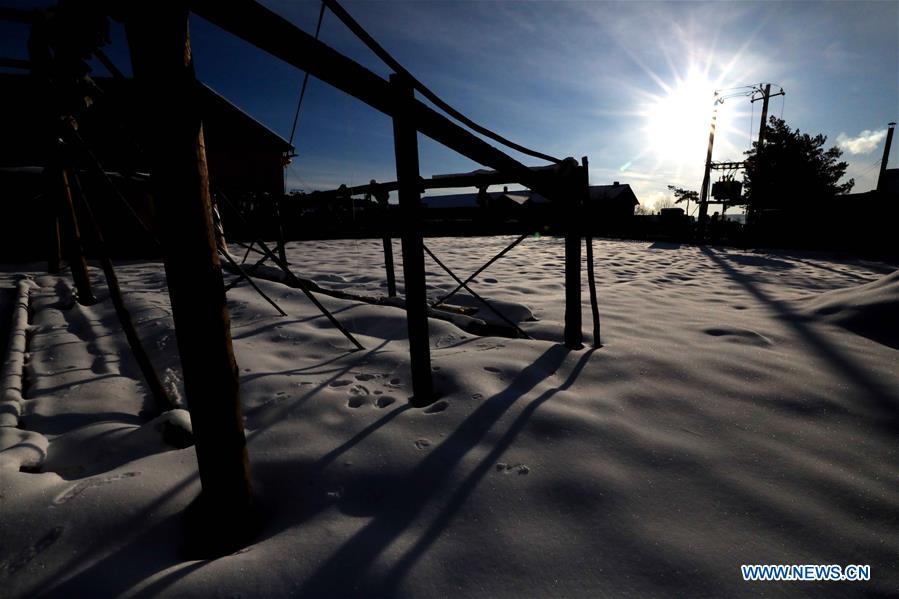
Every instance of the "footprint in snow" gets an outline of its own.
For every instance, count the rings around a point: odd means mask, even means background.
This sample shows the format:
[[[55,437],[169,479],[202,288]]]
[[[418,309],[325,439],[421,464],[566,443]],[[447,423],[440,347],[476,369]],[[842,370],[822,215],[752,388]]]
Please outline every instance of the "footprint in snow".
[[[382,409],[387,407],[393,404],[397,400],[393,397],[388,395],[383,395],[378,398],[375,402],[376,407]]]
[[[6,571],[10,575],[14,574],[29,563],[36,557],[56,542],[61,536],[63,531],[63,527],[55,527],[46,534],[31,546],[27,547],[6,561],[0,561],[0,572]]]
[[[502,371],[498,368],[490,366],[486,366],[485,365],[484,370],[489,372],[498,374]]]
[[[723,327],[719,328],[712,328],[704,329],[703,332],[711,336],[724,338],[724,340],[733,343],[751,345],[759,347],[765,347],[773,345],[772,341],[766,337],[754,331],[732,327]]]
[[[434,414],[442,412],[448,407],[448,402],[444,400],[433,403],[422,411],[426,414]]]
[[[422,438],[415,441],[414,444],[416,448],[420,450],[425,450],[431,447],[431,441],[427,439]]]
[[[348,407],[353,408],[358,408],[364,405],[365,401],[364,397],[358,396],[353,396],[348,399],[347,403]]]
[[[529,467],[523,464],[515,464],[497,463],[496,470],[504,474],[516,473],[519,475],[527,475],[530,471]]]
[[[359,373],[361,374],[356,374],[354,378],[358,381],[368,381],[372,380],[376,378],[376,375],[367,373]]]
[[[353,382],[352,381],[345,379],[334,380],[330,385],[332,387],[343,387],[351,384]]]

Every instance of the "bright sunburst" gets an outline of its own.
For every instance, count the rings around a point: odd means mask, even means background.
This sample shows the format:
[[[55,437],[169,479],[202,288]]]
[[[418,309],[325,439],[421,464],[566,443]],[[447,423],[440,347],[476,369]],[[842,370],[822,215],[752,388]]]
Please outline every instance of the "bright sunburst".
[[[713,109],[716,84],[694,69],[686,78],[679,80],[664,90],[664,94],[651,99],[647,104],[644,110],[646,142],[650,154],[655,156],[659,161],[680,164],[686,161],[695,162],[704,158],[703,151],[706,146]]]

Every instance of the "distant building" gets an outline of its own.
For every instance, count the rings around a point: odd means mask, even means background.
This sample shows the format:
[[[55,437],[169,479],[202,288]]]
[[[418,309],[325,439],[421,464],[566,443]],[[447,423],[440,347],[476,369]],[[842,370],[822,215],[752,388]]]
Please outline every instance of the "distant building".
[[[290,144],[206,85],[201,84],[200,88],[207,156],[211,179],[217,187],[232,193],[259,192],[281,195],[284,191],[284,166],[293,149]],[[94,104],[79,121],[79,132],[99,158],[106,170],[120,172],[148,172],[149,165],[140,150],[138,139],[144,120],[135,97],[136,91],[133,80],[95,79],[101,92]],[[43,166],[48,158],[48,140],[40,133],[47,129],[46,100],[30,75],[0,74],[0,130],[3,136],[0,142],[0,167]]]
[[[640,204],[637,198],[629,184],[622,184],[616,181],[611,185],[604,185],[590,186],[589,202],[587,209],[590,216],[599,219],[609,219],[616,223],[629,221],[634,215],[634,208]]]
[[[899,168],[895,169],[886,169],[884,172],[880,183],[882,187],[882,192],[888,194],[899,194]]]

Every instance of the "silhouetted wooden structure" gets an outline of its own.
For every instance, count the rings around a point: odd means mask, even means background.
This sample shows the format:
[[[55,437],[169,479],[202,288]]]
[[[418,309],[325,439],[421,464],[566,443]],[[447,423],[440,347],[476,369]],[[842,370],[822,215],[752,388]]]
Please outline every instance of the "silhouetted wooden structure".
[[[39,169],[27,169],[45,165],[48,158],[45,130],[48,109],[44,91],[35,77],[15,74],[0,74],[0,128],[3,132],[3,142],[0,146],[0,185],[6,191],[0,221],[0,253],[20,259],[34,259],[45,246],[36,242],[45,238],[47,207],[31,199],[43,192],[43,182]],[[229,194],[252,216],[264,223],[274,221],[274,203],[284,192],[284,165],[293,148],[282,138],[251,117],[206,85],[200,84],[198,88],[210,173],[217,189]],[[79,135],[108,172],[116,178],[119,187],[131,205],[155,231],[156,225],[147,175],[151,169],[147,153],[142,151],[134,134],[141,127],[142,113],[133,109],[139,102],[135,81],[130,79],[97,78],[99,91],[95,103],[79,117],[78,126]],[[109,201],[108,194],[92,191],[99,185],[94,176],[88,174],[82,182],[98,205],[97,219],[108,233],[107,245],[114,254],[129,255],[145,253],[150,246],[148,237],[135,227],[118,202]],[[73,152],[74,165],[82,172],[90,169],[87,161]]]
[[[191,59],[187,4],[156,4],[143,0],[115,14],[125,22],[135,78],[131,109],[140,113],[136,136],[149,170],[157,216],[188,404],[191,412],[202,491],[192,521],[201,523],[209,553],[229,553],[250,532],[252,493],[240,404],[237,367],[232,350],[230,325],[212,215],[212,197],[203,120],[205,114],[232,114],[222,99],[197,83]],[[583,206],[590,199],[586,157],[581,164],[571,158],[560,160],[512,143],[469,120],[440,100],[392,59],[334,0],[325,0],[333,12],[395,71],[389,82],[330,48],[252,0],[223,2],[196,0],[189,9],[228,32],[359,99],[393,119],[397,177],[395,184],[370,185],[365,190],[380,201],[390,189],[398,190],[414,405],[423,406],[435,400],[430,364],[420,194],[426,187],[418,172],[418,132],[494,170],[431,179],[432,186],[483,186],[518,182],[553,202],[557,229],[565,233],[565,345],[572,349],[582,348],[581,249]],[[524,153],[555,163],[547,167],[529,168],[414,98],[416,90],[464,125]],[[106,158],[124,173],[134,173],[133,154],[105,155],[100,143],[99,156],[89,155],[103,180],[109,178],[99,165]],[[252,160],[239,165],[222,160],[224,170],[245,168],[262,173],[274,196],[284,190],[275,183],[279,169],[257,169]],[[97,141],[81,138],[73,130],[63,134],[68,144],[89,146]],[[251,135],[258,130],[246,118],[233,125],[239,135]],[[275,136],[264,136],[280,159],[287,150]],[[289,274],[285,261],[266,249],[265,254]],[[592,293],[595,334],[598,345],[598,314]],[[349,197],[347,188],[333,192],[342,199]],[[82,10],[99,11],[99,5],[84,6]],[[65,35],[78,36],[85,32],[69,31]],[[217,186],[229,180],[224,172]],[[465,288],[467,284],[444,267]],[[303,283],[292,278],[313,299]],[[131,209],[137,221],[143,223],[141,216]],[[44,73],[53,86],[50,70]],[[592,270],[592,250],[587,255]]]

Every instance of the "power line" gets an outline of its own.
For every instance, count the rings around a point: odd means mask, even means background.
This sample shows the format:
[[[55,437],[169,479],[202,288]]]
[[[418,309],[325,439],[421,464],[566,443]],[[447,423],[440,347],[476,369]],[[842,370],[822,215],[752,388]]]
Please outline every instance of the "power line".
[[[309,79],[309,73],[307,70],[304,75],[293,122],[289,139],[289,144],[292,145],[297,125],[301,107]],[[325,2],[322,1],[315,33],[316,41],[319,37],[321,27],[325,10]]]

